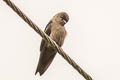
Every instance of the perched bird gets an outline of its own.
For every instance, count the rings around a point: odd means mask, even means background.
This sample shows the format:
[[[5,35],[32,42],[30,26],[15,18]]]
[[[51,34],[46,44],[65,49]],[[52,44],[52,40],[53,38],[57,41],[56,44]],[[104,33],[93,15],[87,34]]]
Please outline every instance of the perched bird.
[[[61,47],[63,44],[65,37],[67,33],[65,29],[64,25],[68,22],[69,18],[68,14],[64,12],[59,12],[61,13],[56,14],[50,21],[47,25],[44,31],[49,37],[53,40]],[[56,50],[51,47],[49,43],[48,43],[44,40],[42,39],[40,48],[40,52],[41,52],[38,64],[36,71],[35,75],[36,74],[37,74],[38,71],[41,76],[47,69],[50,65],[54,58],[57,52]]]

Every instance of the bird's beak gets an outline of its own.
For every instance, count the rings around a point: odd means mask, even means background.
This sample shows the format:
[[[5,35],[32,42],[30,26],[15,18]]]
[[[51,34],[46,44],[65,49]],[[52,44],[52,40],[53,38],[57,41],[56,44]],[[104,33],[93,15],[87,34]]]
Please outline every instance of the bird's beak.
[[[68,16],[65,16],[64,19],[66,23],[68,22],[69,18]]]
[[[63,20],[66,25],[67,21],[65,20]]]

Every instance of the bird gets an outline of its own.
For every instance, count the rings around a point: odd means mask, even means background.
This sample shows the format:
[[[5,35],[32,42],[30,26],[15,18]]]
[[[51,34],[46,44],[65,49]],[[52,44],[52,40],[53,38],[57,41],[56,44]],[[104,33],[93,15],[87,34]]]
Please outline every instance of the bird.
[[[60,12],[58,13],[54,16],[53,17],[46,26],[45,30],[44,31],[51,39],[55,41],[58,46],[61,47],[63,45],[65,37],[66,37],[67,32],[64,26],[69,20],[69,17],[67,13],[65,12]],[[42,39],[40,47],[40,56],[39,60],[35,74],[35,76],[38,72],[40,75],[41,77],[43,74],[48,68],[52,62],[57,52],[56,50],[52,48],[50,44],[48,43],[43,39]]]

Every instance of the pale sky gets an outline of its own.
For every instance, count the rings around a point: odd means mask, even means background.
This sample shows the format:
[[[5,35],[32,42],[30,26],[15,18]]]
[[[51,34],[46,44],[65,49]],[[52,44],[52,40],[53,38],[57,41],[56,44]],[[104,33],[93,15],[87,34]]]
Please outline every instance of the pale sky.
[[[65,25],[66,29],[68,33],[63,46],[63,50],[73,59],[78,63],[78,65],[82,67],[87,73],[91,75],[94,80],[120,80],[120,1],[118,0],[12,0],[25,14],[43,30],[51,18],[57,13],[62,11],[67,12],[70,18],[69,22]],[[39,49],[40,47],[40,43],[42,38],[32,29],[10,8],[2,1],[4,0],[0,0],[0,80],[86,80],[58,54],[56,56],[54,60],[46,72],[41,76],[40,77],[38,73],[36,76],[34,75],[38,62],[40,53]]]

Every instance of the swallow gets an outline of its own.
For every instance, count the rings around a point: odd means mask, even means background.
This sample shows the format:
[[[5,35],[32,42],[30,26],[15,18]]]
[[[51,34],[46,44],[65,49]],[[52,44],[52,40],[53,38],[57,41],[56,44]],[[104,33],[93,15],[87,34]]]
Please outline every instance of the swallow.
[[[58,13],[54,16],[53,17],[49,22],[46,27],[44,31],[49,37],[57,43],[57,45],[61,47],[63,45],[64,41],[65,38],[67,33],[64,26],[69,20],[69,17],[67,13],[65,12],[62,12]],[[56,50],[52,48],[50,44],[48,43],[43,39],[42,39],[40,47],[40,56],[37,68],[35,74],[36,75],[39,71],[40,76],[47,70],[54,58],[57,52]]]

